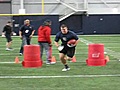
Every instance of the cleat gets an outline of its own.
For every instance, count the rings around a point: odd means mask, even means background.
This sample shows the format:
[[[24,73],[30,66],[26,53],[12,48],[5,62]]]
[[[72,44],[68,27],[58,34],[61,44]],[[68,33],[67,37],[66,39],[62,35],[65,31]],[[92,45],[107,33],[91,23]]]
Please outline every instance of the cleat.
[[[70,70],[70,68],[66,68],[62,69],[63,72],[66,71]]]
[[[12,51],[14,49],[8,48],[6,48],[6,51]]]
[[[52,63],[48,62],[45,64],[49,65]]]
[[[20,53],[18,54],[21,56],[24,54]]]

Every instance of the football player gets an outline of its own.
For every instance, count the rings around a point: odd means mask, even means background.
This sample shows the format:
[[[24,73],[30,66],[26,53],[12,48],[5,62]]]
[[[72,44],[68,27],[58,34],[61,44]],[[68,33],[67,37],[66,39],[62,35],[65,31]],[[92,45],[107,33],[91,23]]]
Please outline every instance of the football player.
[[[6,47],[6,49],[7,51],[12,50],[14,49],[11,48],[12,42],[12,37],[11,39],[12,31],[12,22],[8,21],[6,25],[4,27],[2,32],[2,36],[6,35],[5,36],[7,40]]]
[[[64,23],[63,26],[62,24],[60,28],[61,30],[61,31],[57,33],[55,39],[55,44],[57,48],[58,46],[59,54],[60,52],[59,57],[62,63],[62,64],[66,67],[62,69],[62,71],[66,71],[70,70],[70,68],[67,63],[66,60],[66,54],[67,56],[67,60],[72,60],[73,55],[74,57],[75,52],[75,48],[79,41],[79,39],[77,35],[72,31],[68,30],[68,28]],[[69,47],[67,44],[69,40],[72,40],[70,39],[75,39],[76,41],[72,47]],[[62,44],[60,46],[59,43],[58,44],[59,40],[61,40]],[[63,49],[60,48],[61,46],[62,48]]]

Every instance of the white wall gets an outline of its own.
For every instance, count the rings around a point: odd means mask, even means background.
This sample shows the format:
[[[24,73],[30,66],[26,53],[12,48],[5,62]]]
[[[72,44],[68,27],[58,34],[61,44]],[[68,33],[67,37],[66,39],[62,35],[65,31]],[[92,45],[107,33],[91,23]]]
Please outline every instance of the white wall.
[[[72,12],[72,9],[70,8],[73,8],[77,10],[88,10],[88,13],[91,14],[112,14],[116,13],[114,14],[118,13],[116,14],[120,13],[120,0],[44,0],[44,13],[49,14],[65,14],[68,9],[70,9]],[[42,0],[24,0],[24,8],[26,9],[26,13],[41,13],[42,11]],[[13,14],[17,14],[19,13],[20,5],[20,0],[12,0],[12,12]],[[59,1],[63,2],[68,5],[71,6],[69,7],[68,7],[59,2]],[[118,9],[116,11],[118,10],[118,12],[116,12],[115,13],[114,8]],[[79,11],[80,13],[82,12],[80,11]]]

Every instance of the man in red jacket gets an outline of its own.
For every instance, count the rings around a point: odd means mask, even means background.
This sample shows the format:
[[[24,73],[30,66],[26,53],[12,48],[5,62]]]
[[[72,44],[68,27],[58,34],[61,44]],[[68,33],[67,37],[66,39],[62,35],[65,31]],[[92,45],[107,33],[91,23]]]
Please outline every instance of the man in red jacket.
[[[49,20],[45,20],[47,21],[44,21],[43,25],[39,27],[38,32],[38,43],[40,46],[40,50],[41,56],[40,54],[42,60],[43,53],[43,49],[45,49],[46,55],[46,64],[51,64],[50,59],[49,61],[50,54],[49,50],[52,45],[51,42],[50,34],[51,36],[51,30],[50,25],[51,27],[51,21]]]

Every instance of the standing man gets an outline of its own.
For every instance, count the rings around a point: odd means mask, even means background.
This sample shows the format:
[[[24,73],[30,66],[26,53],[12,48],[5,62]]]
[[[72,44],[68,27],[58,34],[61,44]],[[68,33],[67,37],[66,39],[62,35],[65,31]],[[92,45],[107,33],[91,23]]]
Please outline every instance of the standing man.
[[[6,50],[8,50],[8,51],[13,49],[11,48],[12,42],[12,37],[11,39],[12,31],[12,24],[9,20],[6,25],[4,27],[2,33],[3,36],[4,34],[7,40],[6,46]]]
[[[21,26],[19,33],[20,39],[22,39],[22,43],[20,51],[20,55],[24,54],[23,53],[23,49],[24,45],[30,45],[30,42],[33,35],[35,31],[32,25],[30,25],[30,20],[26,19],[24,22],[24,24],[25,25]]]
[[[40,57],[42,60],[43,53],[43,49],[45,49],[46,55],[46,64],[52,64],[50,60],[50,51],[49,50],[52,45],[51,38],[50,39],[51,31],[51,27],[50,29],[51,23],[51,21],[49,20],[45,20],[47,21],[44,21],[43,25],[39,27],[38,32],[38,43],[40,46],[40,53],[41,53]]]
[[[76,34],[72,31],[68,30],[68,27],[64,24],[62,25],[61,25],[60,29],[61,27],[61,31],[56,34],[55,40],[55,44],[58,48],[60,46],[58,42],[59,42],[60,39],[62,43],[61,46],[65,47],[60,51],[59,50],[60,55],[59,53],[59,57],[62,63],[62,64],[66,67],[62,69],[62,71],[66,71],[70,70],[70,67],[68,66],[65,57],[66,59],[66,55],[67,55],[67,59],[70,60],[72,60],[73,55],[74,57],[75,52],[75,48],[79,41],[79,40]],[[76,42],[73,47],[71,47],[67,46],[67,42],[72,39],[75,39],[76,41]]]

